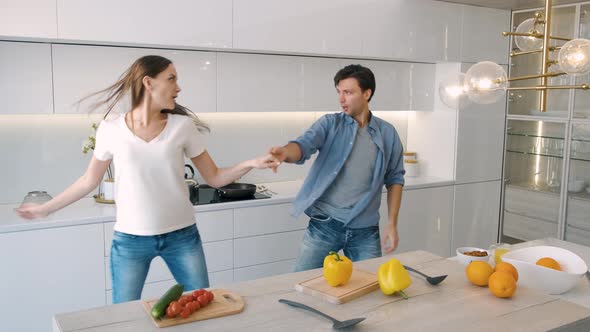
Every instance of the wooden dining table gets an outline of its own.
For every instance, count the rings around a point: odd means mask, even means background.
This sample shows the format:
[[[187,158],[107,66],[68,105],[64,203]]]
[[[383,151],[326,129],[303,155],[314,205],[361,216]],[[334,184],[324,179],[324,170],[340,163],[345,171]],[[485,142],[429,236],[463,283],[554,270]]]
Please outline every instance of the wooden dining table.
[[[405,264],[432,276],[449,275],[443,282],[435,286],[429,284],[420,276],[411,273],[412,285],[404,291],[410,298],[406,300],[396,295],[384,295],[379,289],[343,304],[333,304],[323,299],[296,291],[294,287],[297,283],[321,275],[321,269],[280,275],[248,281],[228,284],[217,287],[239,294],[245,302],[245,309],[238,314],[164,328],[164,331],[315,331],[332,330],[332,322],[318,315],[280,303],[278,299],[286,299],[306,304],[341,320],[362,317],[367,318],[352,329],[363,331],[523,331],[590,331],[590,280],[583,276],[572,290],[560,295],[549,295],[533,289],[518,287],[513,297],[508,299],[498,298],[492,295],[487,287],[473,286],[465,277],[465,267],[452,258],[444,258],[425,251],[413,251],[353,263],[354,268],[376,273],[380,265],[393,257]],[[162,331],[152,321],[144,309],[141,300],[100,307],[82,311],[54,315],[54,332],[90,331],[97,332],[132,331]],[[590,265],[590,247],[549,238],[518,244],[515,248],[538,245],[550,245],[565,248],[579,255]]]

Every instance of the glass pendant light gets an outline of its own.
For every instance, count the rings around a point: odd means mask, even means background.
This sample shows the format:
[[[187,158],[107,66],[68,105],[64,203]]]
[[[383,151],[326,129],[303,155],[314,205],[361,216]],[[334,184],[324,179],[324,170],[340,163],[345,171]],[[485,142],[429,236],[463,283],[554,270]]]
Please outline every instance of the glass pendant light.
[[[442,81],[439,85],[439,95],[442,102],[447,106],[454,109],[458,108],[460,104],[464,106],[470,103],[469,99],[467,97],[467,88],[465,84],[465,74],[459,73]]]
[[[530,36],[515,36],[514,40],[517,47],[522,51],[529,51],[536,50],[541,48],[543,44],[543,40],[544,39]],[[516,33],[542,34],[544,29],[544,23],[535,23],[535,18],[531,18],[522,22],[516,29]]]
[[[566,73],[572,75],[578,75],[588,73],[590,70],[590,40],[584,39],[575,39],[570,41],[569,41],[562,46],[559,52],[558,59],[559,67]]]
[[[480,104],[490,104],[495,102],[505,95],[506,88],[508,87],[507,75],[505,70],[499,65],[493,62],[487,61],[483,61],[471,66],[465,75],[465,83],[469,99],[474,102]]]

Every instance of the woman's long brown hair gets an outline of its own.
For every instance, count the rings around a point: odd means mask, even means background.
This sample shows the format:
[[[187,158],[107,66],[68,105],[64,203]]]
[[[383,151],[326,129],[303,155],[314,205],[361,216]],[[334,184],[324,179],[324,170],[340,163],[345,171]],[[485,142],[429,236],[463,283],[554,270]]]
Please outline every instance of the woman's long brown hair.
[[[144,95],[145,91],[142,81],[143,77],[147,76],[153,78],[166,69],[172,62],[168,59],[164,57],[156,55],[148,55],[138,59],[124,72],[114,84],[104,89],[89,95],[79,100],[78,104],[91,97],[98,95],[106,95],[103,99],[96,102],[91,106],[89,113],[106,104],[107,108],[104,118],[105,119],[115,106],[129,91],[131,99],[131,108],[133,109],[140,104]],[[196,114],[189,109],[175,102],[175,108],[171,110],[164,109],[160,112],[164,113],[177,114],[191,117],[200,132],[210,132],[209,126],[198,118]]]

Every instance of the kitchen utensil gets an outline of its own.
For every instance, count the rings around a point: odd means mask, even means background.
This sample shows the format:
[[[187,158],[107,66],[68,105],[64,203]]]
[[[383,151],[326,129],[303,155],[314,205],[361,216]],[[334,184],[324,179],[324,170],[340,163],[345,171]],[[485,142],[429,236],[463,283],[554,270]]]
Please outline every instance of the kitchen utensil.
[[[221,197],[237,199],[248,197],[254,195],[256,192],[256,185],[244,183],[231,183],[231,184],[224,186],[220,188],[216,188],[208,185],[200,185],[199,188],[211,188],[216,189],[219,193]]]
[[[403,265],[405,269],[416,273],[426,278],[427,282],[431,284],[432,285],[436,285],[443,281],[447,276],[448,275],[443,275],[435,277],[431,277],[421,272],[406,265]]]
[[[340,321],[316,309],[301,303],[284,299],[279,299],[279,302],[287,304],[291,306],[307,310],[320,315],[331,320],[333,323],[332,329],[341,329],[353,326],[365,320],[365,318],[357,318],[351,319],[344,321]]]
[[[212,289],[210,290],[214,295],[214,300],[207,305],[197,310],[188,317],[186,318],[179,317],[171,318],[164,317],[160,319],[154,319],[151,314],[152,306],[159,300],[157,299],[143,301],[143,306],[147,314],[157,327],[165,327],[203,320],[239,313],[243,311],[245,305],[243,299],[238,295],[229,291],[221,289]]]
[[[502,256],[502,260],[511,264],[518,270],[519,277],[518,284],[527,287],[536,289],[549,294],[561,294],[573,288],[583,275],[588,271],[588,267],[582,258],[570,251],[562,248],[550,246],[535,246],[531,247],[512,250]],[[537,260],[544,257],[549,257],[554,259],[560,264],[562,271],[560,271],[536,265]]]
[[[198,189],[199,185],[197,181],[194,179],[195,173],[194,169],[191,165],[185,164],[185,171],[188,169],[190,172],[190,177],[189,174],[185,172],[184,176],[188,189],[190,202],[194,204],[198,201],[199,197],[199,193]]]
[[[349,281],[344,285],[336,287],[330,286],[322,275],[316,277],[302,282],[295,285],[295,289],[300,292],[314,296],[335,304],[341,304],[371,292],[379,288],[378,280],[376,275],[359,269],[353,269],[352,275]]]
[[[42,204],[52,199],[52,196],[50,195],[45,191],[32,191],[27,193],[20,205],[20,207],[23,207],[29,205],[35,205]]]

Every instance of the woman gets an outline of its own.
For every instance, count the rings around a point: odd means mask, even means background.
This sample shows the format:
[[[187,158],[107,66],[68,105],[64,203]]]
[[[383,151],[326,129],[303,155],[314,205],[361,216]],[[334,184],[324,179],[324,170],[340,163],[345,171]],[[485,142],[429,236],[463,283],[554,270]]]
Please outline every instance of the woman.
[[[95,94],[107,93],[106,98],[95,105],[93,109],[106,104],[107,112],[97,131],[95,150],[85,174],[53,199],[45,204],[20,208],[16,213],[27,219],[43,217],[84,197],[97,187],[112,159],[116,165],[117,206],[115,230],[112,243],[110,259],[113,290],[113,303],[117,303],[139,299],[148,271],[151,260],[158,255],[163,258],[177,282],[184,284],[186,289],[197,289],[209,286],[206,264],[201,241],[194,219],[194,213],[184,180],[184,156],[190,158],[206,182],[214,187],[221,187],[239,178],[254,168],[262,169],[277,166],[276,159],[268,155],[245,161],[228,168],[218,168],[206,150],[200,132],[208,129],[194,114],[176,103],[175,99],[181,90],[177,82],[178,75],[172,62],[164,57],[151,55],[138,58],[115,84]],[[107,120],[107,116],[113,108],[129,92],[131,99],[131,110],[121,116]]]

